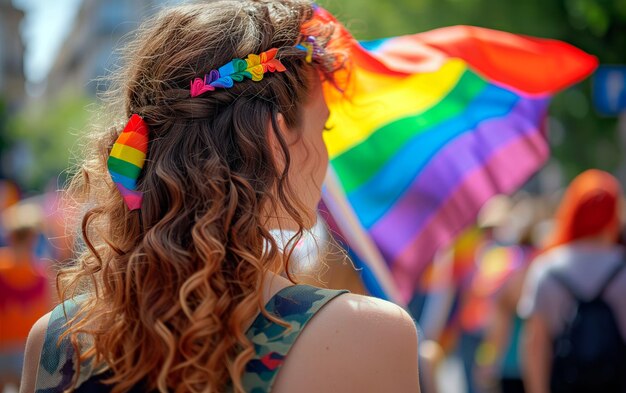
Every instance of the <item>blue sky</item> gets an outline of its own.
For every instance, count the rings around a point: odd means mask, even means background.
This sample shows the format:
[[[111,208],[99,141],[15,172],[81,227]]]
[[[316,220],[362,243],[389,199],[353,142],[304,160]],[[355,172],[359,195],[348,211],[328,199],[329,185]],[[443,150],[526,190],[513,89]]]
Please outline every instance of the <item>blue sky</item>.
[[[56,56],[64,40],[73,26],[74,20],[82,0],[13,0],[13,5],[25,11],[25,17],[22,24],[22,35],[25,46],[25,72],[26,78],[31,84],[43,81],[53,64]]]

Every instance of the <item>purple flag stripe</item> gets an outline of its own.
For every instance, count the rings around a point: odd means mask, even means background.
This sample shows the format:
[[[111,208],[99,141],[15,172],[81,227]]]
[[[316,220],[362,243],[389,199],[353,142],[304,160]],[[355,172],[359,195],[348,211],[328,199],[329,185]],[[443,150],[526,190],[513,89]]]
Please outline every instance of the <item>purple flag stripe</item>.
[[[522,98],[507,116],[482,122],[471,132],[462,135],[450,143],[440,151],[413,182],[395,206],[373,226],[370,232],[379,245],[388,263],[395,260],[402,251],[424,228],[426,224],[464,180],[466,176],[482,166],[500,149],[515,140],[537,131],[537,126],[544,118],[548,103],[547,99],[528,99]]]
[[[392,263],[392,273],[402,297],[406,301],[412,296],[416,281],[424,267],[428,264],[437,250],[450,242],[455,235],[474,219],[477,211],[492,196],[499,193],[510,193],[526,181],[547,158],[549,154],[549,148],[543,132],[528,132],[525,137],[516,139],[506,146],[500,147],[484,165],[467,174],[465,178],[438,210],[423,226],[428,229],[420,232]]]

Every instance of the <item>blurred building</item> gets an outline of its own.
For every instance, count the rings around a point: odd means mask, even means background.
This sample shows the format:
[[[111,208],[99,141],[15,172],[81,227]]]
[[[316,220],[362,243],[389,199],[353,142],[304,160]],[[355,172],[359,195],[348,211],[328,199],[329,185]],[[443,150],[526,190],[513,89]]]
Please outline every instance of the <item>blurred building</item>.
[[[105,75],[110,68],[117,63],[117,54],[113,51],[124,42],[124,37],[139,26],[140,22],[160,9],[165,3],[170,4],[177,1],[151,0],[84,0],[77,16],[74,26],[60,50],[47,79],[46,96],[51,97],[65,90],[84,91],[90,94],[94,94],[105,87],[96,79]]]
[[[20,29],[20,25],[24,15],[22,11],[14,7],[11,0],[0,0],[0,99],[6,100],[9,106],[9,111],[13,111],[24,102],[25,93],[24,60],[24,46],[21,38]]]

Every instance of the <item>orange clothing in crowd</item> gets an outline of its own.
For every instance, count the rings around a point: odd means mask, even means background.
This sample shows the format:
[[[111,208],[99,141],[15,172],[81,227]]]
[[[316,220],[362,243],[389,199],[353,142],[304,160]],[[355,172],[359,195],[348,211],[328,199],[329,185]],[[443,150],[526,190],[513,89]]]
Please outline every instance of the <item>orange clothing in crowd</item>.
[[[49,281],[45,273],[28,261],[19,264],[15,259],[10,249],[3,247],[0,251],[0,351],[23,345],[33,324],[42,316],[49,311],[51,298]]]

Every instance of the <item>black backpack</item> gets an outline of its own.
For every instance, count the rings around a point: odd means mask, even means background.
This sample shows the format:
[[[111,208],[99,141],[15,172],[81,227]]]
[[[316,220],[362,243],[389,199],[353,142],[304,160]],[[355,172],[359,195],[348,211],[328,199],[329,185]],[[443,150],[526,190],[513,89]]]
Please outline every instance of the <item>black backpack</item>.
[[[585,392],[626,393],[626,345],[624,341],[614,314],[609,305],[604,301],[603,296],[613,280],[625,264],[621,263],[612,270],[596,296],[589,301],[578,295],[574,287],[562,276],[553,272],[552,276],[566,288],[573,297],[576,303],[571,319],[566,322],[564,330],[556,336],[553,342],[553,358],[550,384],[552,393],[581,393]]]

